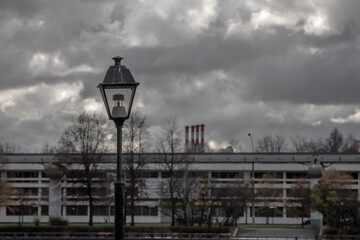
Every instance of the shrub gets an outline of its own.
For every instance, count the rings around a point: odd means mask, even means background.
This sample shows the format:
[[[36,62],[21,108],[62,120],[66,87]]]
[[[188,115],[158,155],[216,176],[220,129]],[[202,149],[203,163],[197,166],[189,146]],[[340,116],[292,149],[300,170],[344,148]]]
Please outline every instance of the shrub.
[[[35,226],[39,226],[40,222],[40,219],[37,217],[35,217],[33,221],[33,222]]]
[[[66,226],[68,225],[68,221],[60,217],[50,217],[49,220],[50,225],[53,226]]]

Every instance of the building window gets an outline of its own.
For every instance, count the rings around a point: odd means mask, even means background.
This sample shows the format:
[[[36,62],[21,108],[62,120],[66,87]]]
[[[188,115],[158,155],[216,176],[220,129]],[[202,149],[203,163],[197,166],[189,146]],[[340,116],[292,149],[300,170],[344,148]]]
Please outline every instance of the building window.
[[[109,207],[107,206],[94,206],[93,211],[93,215],[96,216],[107,216],[109,214],[108,209],[109,211]]]
[[[211,178],[224,178],[222,179],[231,178],[243,178],[243,173],[241,172],[212,172],[211,176],[213,177]]]
[[[170,176],[172,176],[176,178],[182,178],[184,173],[185,172],[179,172],[181,171],[174,172],[172,173],[164,171],[165,172],[161,172],[161,178],[170,178]]]
[[[235,196],[242,191],[240,187],[236,188],[232,187],[220,187],[216,188],[212,188],[211,191],[212,196],[214,196],[220,198],[225,198],[230,195],[233,196]]]
[[[254,176],[255,176],[256,179],[264,179],[264,178],[268,179],[272,178],[277,179],[282,179],[283,177],[283,172],[268,172],[256,171]]]
[[[20,197],[23,198],[25,198],[33,196],[38,196],[39,192],[39,188],[18,188]]]
[[[273,198],[282,198],[283,196],[283,189],[267,188],[259,188],[257,189],[258,197]]]
[[[39,174],[39,172],[31,171],[7,171],[7,178],[38,178]]]
[[[81,188],[77,187],[78,188],[67,188],[66,191],[66,195],[69,196],[87,196],[86,191],[86,189],[85,188]]]
[[[41,188],[41,196],[44,197],[48,197],[49,195],[49,188]]]
[[[103,198],[107,196],[108,194],[108,189],[104,188],[92,188],[92,193],[94,197],[101,197]]]
[[[154,171],[142,171],[144,172],[140,172],[140,177],[138,178],[158,178],[159,174],[158,172]]]
[[[351,175],[351,176],[354,180],[358,179],[358,173],[356,172],[345,172],[350,175]]]
[[[67,179],[71,179],[73,178],[77,179],[84,176],[84,171],[76,170],[71,170],[73,171],[69,171],[66,173],[66,177]]]
[[[282,217],[283,215],[283,207],[255,207],[255,217]],[[250,215],[252,218],[252,211],[250,211]]]
[[[41,208],[41,215],[43,216],[47,216],[48,214],[48,207],[49,209],[48,205],[42,205]]]
[[[135,206],[135,208],[134,215],[141,216],[158,216],[158,207],[139,206],[138,206]],[[130,211],[131,212],[129,208],[127,208],[127,214],[130,215]]]
[[[302,213],[302,211],[301,207],[287,207],[286,210],[286,215],[287,217],[296,218],[300,218]],[[304,216],[302,217],[309,218],[310,216],[310,209],[306,208],[308,209],[304,209]]]
[[[142,215],[147,216],[157,216],[158,214],[158,208],[156,207],[141,206],[142,208]]]
[[[39,173],[40,172],[32,171],[7,171],[6,173],[6,177],[12,182],[36,182],[38,181]]]
[[[69,205],[71,206],[66,206],[66,215],[69,216],[87,216],[87,206],[73,206]]]
[[[6,215],[9,216],[30,216],[37,215],[38,208],[33,206],[23,205],[19,206],[8,206],[6,209]]]
[[[307,178],[307,172],[286,172],[286,178],[289,179],[303,179]]]
[[[225,207],[216,207],[215,210],[215,215],[219,217],[227,217],[231,215],[233,215],[229,212],[226,212],[230,210],[230,208],[228,208],[224,206]],[[243,210],[245,209],[240,209],[240,212],[237,208],[237,210],[235,210],[238,217],[242,217],[244,216],[244,212]]]
[[[208,177],[208,172],[189,172],[189,177],[192,178],[200,178],[207,179]]]

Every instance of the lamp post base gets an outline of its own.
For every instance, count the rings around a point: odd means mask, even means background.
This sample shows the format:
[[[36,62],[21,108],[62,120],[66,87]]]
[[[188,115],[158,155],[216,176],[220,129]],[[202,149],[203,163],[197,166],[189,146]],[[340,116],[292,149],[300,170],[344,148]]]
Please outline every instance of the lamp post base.
[[[123,181],[115,181],[114,185],[115,187],[115,240],[122,240],[124,239],[125,221],[125,191],[124,193],[125,187],[125,182]]]

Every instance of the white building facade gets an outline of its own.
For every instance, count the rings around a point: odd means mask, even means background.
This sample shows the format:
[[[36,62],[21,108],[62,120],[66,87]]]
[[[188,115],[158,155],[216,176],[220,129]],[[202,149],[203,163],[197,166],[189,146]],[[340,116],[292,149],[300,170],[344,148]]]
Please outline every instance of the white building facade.
[[[293,207],[289,202],[289,191],[300,179],[310,183],[314,178],[308,174],[309,169],[316,165],[322,167],[326,170],[331,168],[348,173],[353,177],[350,188],[360,196],[360,175],[360,154],[307,154],[285,153],[278,154],[212,153],[198,153],[196,154],[177,154],[188,159],[188,164],[186,165],[187,177],[201,179],[198,184],[211,184],[220,188],[227,185],[239,182],[248,183],[258,195],[257,200],[253,202],[249,201],[243,215],[238,219],[238,223],[249,223],[300,224],[302,218],[290,214],[289,208]],[[0,222],[32,222],[35,218],[39,218],[41,222],[47,222],[55,207],[61,216],[71,222],[88,222],[89,209],[86,194],[74,175],[81,169],[76,160],[79,156],[73,155],[58,157],[54,154],[5,154],[7,161],[1,165],[1,178],[13,187],[19,190],[17,196],[12,196],[10,206],[0,206]],[[171,220],[162,211],[163,202],[162,198],[161,183],[166,178],[162,160],[158,154],[145,154],[146,162],[141,171],[141,178],[142,196],[136,203],[135,223],[157,223],[168,222]],[[101,182],[104,187],[95,194],[94,223],[113,222],[114,207],[113,202],[113,181],[116,169],[116,154],[108,154],[103,157],[102,163],[98,166],[102,173],[96,181]],[[59,190],[54,191],[54,181],[46,175],[45,169],[52,164],[59,163],[66,168],[73,171],[58,179]],[[277,193],[276,198],[268,204],[269,211],[265,211],[260,192],[265,188]],[[218,212],[214,215],[213,222],[218,221],[221,216]],[[265,174],[271,174],[272,179],[264,179]],[[272,182],[264,186],[264,181]],[[54,201],[54,195],[59,199]],[[127,223],[131,219],[127,216]],[[126,161],[123,165],[126,170]]]

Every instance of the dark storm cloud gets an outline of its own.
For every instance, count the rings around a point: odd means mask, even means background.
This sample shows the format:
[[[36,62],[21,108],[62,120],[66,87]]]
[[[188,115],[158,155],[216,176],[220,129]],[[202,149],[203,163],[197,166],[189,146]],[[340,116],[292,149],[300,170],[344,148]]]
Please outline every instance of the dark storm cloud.
[[[312,137],[323,134],[341,122],[344,131],[354,131],[358,112],[359,67],[360,31],[359,1],[274,1],[224,1],[208,0],[183,2],[159,0],[153,2],[124,0],[119,3],[112,1],[0,1],[0,52],[0,92],[0,118],[8,127],[1,125],[2,136],[26,146],[28,150],[39,149],[43,142],[55,143],[73,115],[82,110],[90,109],[103,113],[102,104],[96,85],[102,81],[108,66],[113,64],[111,57],[118,55],[125,57],[123,63],[129,67],[137,81],[141,82],[135,102],[135,109],[145,113],[154,127],[160,127],[166,117],[176,116],[182,126],[204,122],[207,126],[207,139],[220,145],[233,139],[238,139],[243,146],[249,146],[248,131],[256,138],[266,134],[278,133],[290,137],[300,132]],[[35,139],[18,137],[25,131],[30,131]],[[21,118],[15,121],[17,107],[23,111]]]
[[[279,58],[274,59],[270,58],[259,59],[256,63],[257,70],[249,70],[249,68],[242,68],[241,72],[249,79],[248,84],[249,89],[248,96],[266,101],[290,101],[296,103],[335,104],[348,103],[359,103],[357,90],[360,86],[358,79],[360,72],[358,67],[359,59],[359,51],[355,45],[336,46],[331,49],[320,49],[318,53],[302,53],[295,50],[291,51]]]
[[[2,14],[0,16],[2,15],[8,11],[15,14],[18,17],[26,18],[31,17],[38,13],[45,1],[41,0],[35,0],[31,1],[23,0],[14,1],[10,0],[2,0],[0,4]]]

